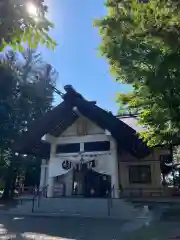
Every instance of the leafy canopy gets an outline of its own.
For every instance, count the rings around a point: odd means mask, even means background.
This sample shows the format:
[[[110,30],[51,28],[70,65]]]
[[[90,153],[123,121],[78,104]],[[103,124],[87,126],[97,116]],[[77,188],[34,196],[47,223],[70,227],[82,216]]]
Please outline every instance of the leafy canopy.
[[[0,170],[1,174],[5,179],[5,189],[2,197],[5,199],[9,198],[10,189],[13,189],[17,173],[18,174],[22,174],[21,170],[29,168],[26,163],[28,159],[33,159],[28,157],[26,158],[20,155],[16,157],[11,150],[12,144],[23,132],[27,130],[29,125],[31,125],[32,121],[40,118],[48,111],[52,108],[53,94],[52,86],[56,85],[57,73],[49,64],[43,62],[39,53],[34,50],[25,49],[21,54],[11,51],[7,52],[0,62],[0,136],[0,151],[1,155],[0,160]],[[36,157],[37,166],[38,168],[39,164]]]
[[[108,60],[111,68],[111,72],[119,82],[131,84],[134,89],[132,93],[124,94],[119,94],[118,101],[129,108],[139,112],[140,123],[146,127],[147,131],[140,134],[143,139],[151,146],[159,144],[179,143],[180,117],[180,68],[179,64],[180,58],[180,2],[176,0],[152,0],[146,3],[142,3],[136,0],[107,0],[106,5],[108,12],[106,16],[99,20],[95,21],[95,26],[99,27],[99,30],[102,37],[102,43],[100,47],[101,52]]]
[[[21,57],[14,52],[11,51],[7,52],[5,58],[1,59],[0,70],[0,120],[0,148],[6,149],[10,148],[12,143],[22,132],[27,130],[27,128],[32,121],[37,119],[40,117],[52,108],[53,96],[53,91],[52,86],[54,86],[58,75],[54,69],[48,64],[37,60],[40,56],[35,50],[31,50],[27,49],[21,55]]]
[[[11,46],[15,50],[19,51],[23,51],[21,43],[28,43],[30,48],[36,48],[39,43],[46,46],[48,48],[54,49],[56,43],[51,38],[48,34],[49,30],[53,28],[53,24],[46,18],[47,9],[49,8],[44,4],[44,0],[0,0],[0,52],[7,46]]]

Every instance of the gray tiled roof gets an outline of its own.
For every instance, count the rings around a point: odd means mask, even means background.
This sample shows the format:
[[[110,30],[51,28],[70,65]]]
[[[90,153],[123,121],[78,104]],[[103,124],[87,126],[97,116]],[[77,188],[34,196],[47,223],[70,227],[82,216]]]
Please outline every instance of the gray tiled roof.
[[[135,130],[137,132],[143,131],[146,129],[144,128],[139,123],[138,125],[138,120],[136,116],[121,116],[123,117],[118,117],[118,119],[119,119]]]

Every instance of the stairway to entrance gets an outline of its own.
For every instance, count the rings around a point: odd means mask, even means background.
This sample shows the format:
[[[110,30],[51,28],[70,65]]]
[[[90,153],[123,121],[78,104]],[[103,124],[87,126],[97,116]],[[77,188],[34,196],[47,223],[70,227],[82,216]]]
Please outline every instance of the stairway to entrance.
[[[79,216],[83,217],[102,218],[115,218],[125,220],[131,220],[139,216],[140,209],[136,208],[130,203],[127,202],[122,199],[117,199],[83,198],[42,198],[38,207],[38,201],[35,201],[34,208],[34,212],[32,213],[32,201],[26,201],[19,205],[15,208],[9,210],[9,213],[15,214],[41,214],[63,216]]]

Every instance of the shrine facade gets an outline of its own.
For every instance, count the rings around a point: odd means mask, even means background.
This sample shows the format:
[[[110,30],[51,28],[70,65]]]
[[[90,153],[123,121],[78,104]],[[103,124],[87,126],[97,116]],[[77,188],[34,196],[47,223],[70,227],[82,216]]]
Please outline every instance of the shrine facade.
[[[29,129],[15,145],[14,148],[17,152],[38,156],[42,158],[41,174],[40,179],[40,189],[47,187],[47,197],[63,197],[61,196],[72,197],[78,196],[85,197],[95,197],[99,198],[110,197],[117,198],[123,194],[128,195],[139,190],[148,192],[153,191],[158,192],[162,190],[160,178],[161,174],[159,158],[163,151],[159,148],[153,149],[149,149],[138,137],[135,129],[124,121],[99,107],[95,102],[87,100],[69,85],[65,87],[66,92],[63,97],[63,101],[59,105],[49,112],[41,119],[33,124]]]

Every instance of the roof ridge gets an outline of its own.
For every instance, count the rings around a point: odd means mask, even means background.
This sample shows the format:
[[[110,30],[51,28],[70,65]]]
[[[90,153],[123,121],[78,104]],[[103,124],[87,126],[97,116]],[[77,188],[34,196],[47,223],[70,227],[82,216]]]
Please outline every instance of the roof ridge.
[[[70,102],[74,100],[74,98],[78,98],[77,97],[85,100],[85,99],[80,93],[75,90],[72,85],[66,85],[65,84],[64,89],[66,92],[63,97],[64,102],[65,101],[69,101]]]

